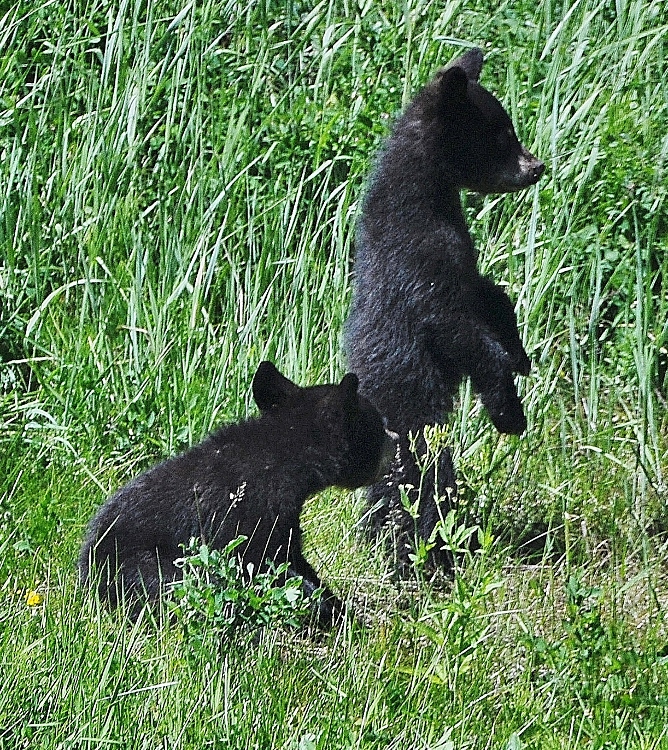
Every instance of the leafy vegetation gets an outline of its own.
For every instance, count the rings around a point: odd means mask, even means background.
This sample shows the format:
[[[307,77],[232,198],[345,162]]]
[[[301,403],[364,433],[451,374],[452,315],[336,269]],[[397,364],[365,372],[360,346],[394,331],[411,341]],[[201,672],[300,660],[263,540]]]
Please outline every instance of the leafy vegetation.
[[[233,551],[248,538],[240,535],[221,550],[211,549],[206,544],[199,544],[193,539],[185,550],[184,557],[175,562],[182,569],[183,579],[171,585],[170,614],[182,630],[188,646],[194,650],[211,648],[215,650],[237,636],[249,643],[259,628],[287,626],[294,628],[307,624],[312,607],[318,607],[319,589],[309,595],[302,588],[302,577],[289,576],[289,564],[272,565],[267,572],[244,570]]]
[[[504,748],[668,748],[665,557],[668,369],[668,85],[665,79],[668,21],[661,0],[525,0],[374,3],[369,0],[260,1],[21,0],[0,6],[0,679],[0,748],[203,748]],[[332,490],[308,502],[304,522],[309,557],[359,613],[328,638],[316,642],[287,629],[265,629],[255,644],[235,642],[216,650],[197,648],[174,623],[128,622],[102,609],[77,584],[74,564],[86,522],[105,496],[140,470],[198,440],[214,426],[252,414],[249,383],[259,360],[270,358],[299,383],[332,381],[345,370],[339,341],[349,302],[355,214],[374,155],[396,112],[435,71],[470,43],[484,48],[483,83],[503,99],[525,144],[549,165],[538,187],[514,196],[465,196],[482,267],[509,288],[534,369],[521,386],[530,429],[521,439],[497,435],[467,384],[446,428],[433,438],[453,446],[461,488],[460,508],[443,531],[450,543],[477,537],[479,547],[461,553],[453,582],[395,584],[382,554],[359,535],[360,496]]]

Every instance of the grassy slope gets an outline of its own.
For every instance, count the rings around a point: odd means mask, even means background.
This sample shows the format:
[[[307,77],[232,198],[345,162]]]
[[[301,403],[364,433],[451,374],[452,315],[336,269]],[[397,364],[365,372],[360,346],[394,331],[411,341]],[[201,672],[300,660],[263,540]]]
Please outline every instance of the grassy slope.
[[[665,747],[667,676],[664,660],[666,584],[656,532],[665,529],[667,248],[665,18],[661,2],[488,2],[407,3],[397,8],[371,3],[155,3],[74,1],[1,6],[0,31],[0,399],[0,747],[98,747],[109,741],[128,747],[442,748]],[[344,370],[339,343],[347,306],[354,212],[374,151],[401,103],[460,48],[461,39],[485,46],[484,83],[502,96],[526,144],[550,165],[537,191],[495,199],[466,198],[483,267],[510,287],[535,369],[523,386],[530,427],[522,440],[498,437],[466,388],[446,433],[457,454],[465,513],[520,541],[549,528],[547,551],[527,565],[498,544],[470,559],[448,596],[394,589],[378,556],[350,531],[358,513],[355,497],[332,491],[309,504],[306,522],[312,554],[335,584],[356,594],[375,624],[367,632],[344,630],[322,645],[273,634],[251,652],[191,653],[169,629],[129,628],[81,598],[72,568],[85,521],[107,492],[146,465],[197,440],[215,424],[249,413],[249,380],[258,361],[268,356],[303,383],[332,379]],[[24,592],[35,587],[47,594],[46,606],[28,609]]]

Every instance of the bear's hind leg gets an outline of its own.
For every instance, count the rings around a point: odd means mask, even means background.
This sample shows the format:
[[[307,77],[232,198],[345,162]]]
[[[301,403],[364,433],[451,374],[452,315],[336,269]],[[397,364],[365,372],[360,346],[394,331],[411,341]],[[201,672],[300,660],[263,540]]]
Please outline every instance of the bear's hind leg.
[[[328,629],[342,619],[345,609],[344,604],[320,579],[316,572],[304,557],[301,551],[292,550],[288,576],[300,576],[302,580],[302,591],[306,596],[310,596],[318,589],[322,588],[322,593],[318,601],[317,610],[314,606],[313,615],[319,627]]]
[[[182,577],[182,572],[173,562],[183,555],[182,551],[174,549],[170,551],[146,550],[138,550],[124,556],[117,565],[112,567],[110,558],[105,565],[97,566],[97,571],[100,575],[98,590],[101,598],[106,599],[112,608],[124,606],[130,619],[135,621],[146,604],[156,607],[167,585]]]

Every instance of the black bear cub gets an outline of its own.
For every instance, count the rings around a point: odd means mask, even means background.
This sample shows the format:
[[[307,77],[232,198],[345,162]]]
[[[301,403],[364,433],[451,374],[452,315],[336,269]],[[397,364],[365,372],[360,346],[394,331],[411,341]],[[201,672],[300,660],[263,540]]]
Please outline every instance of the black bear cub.
[[[261,363],[253,379],[253,395],[262,415],[239,424],[225,427],[185,453],[155,466],[110,497],[91,521],[79,557],[80,578],[97,586],[100,596],[115,607],[124,596],[135,618],[144,602],[156,602],[164,584],[176,580],[182,572],[173,562],[184,554],[182,546],[195,536],[214,548],[222,548],[242,533],[249,539],[236,550],[245,569],[250,562],[256,572],[266,570],[268,561],[289,563],[289,575],[301,575],[306,594],[322,586],[318,576],[302,554],[300,514],[307,497],[332,485],[353,489],[377,481],[389,467],[396,447],[376,409],[358,393],[358,379],[350,373],[338,384],[301,388],[282,375],[270,362]],[[342,602],[326,587],[316,614],[320,625],[327,627],[342,614]]]
[[[441,513],[446,512],[457,489],[449,450],[422,478],[408,450],[408,432],[421,436],[425,425],[440,423],[453,406],[453,398],[464,376],[469,376],[498,431],[518,435],[526,429],[526,420],[514,383],[514,373],[528,375],[531,366],[519,335],[513,305],[503,289],[478,272],[476,251],[466,225],[459,194],[462,188],[484,193],[513,192],[537,183],[545,168],[517,139],[511,120],[498,100],[478,83],[483,61],[482,51],[473,48],[437,74],[402,113],[379,158],[366,196],[358,228],[353,301],[346,327],[346,349],[349,368],[360,377],[360,391],[377,407],[400,437],[399,455],[389,479],[370,488],[368,511],[372,533],[389,528],[395,536],[394,549],[400,569],[408,565],[414,533],[428,540]],[[413,485],[408,498],[415,504],[421,482],[417,529],[401,504],[398,485]],[[432,561],[448,567],[449,556],[435,552]],[[424,440],[418,437],[417,451],[424,453]]]

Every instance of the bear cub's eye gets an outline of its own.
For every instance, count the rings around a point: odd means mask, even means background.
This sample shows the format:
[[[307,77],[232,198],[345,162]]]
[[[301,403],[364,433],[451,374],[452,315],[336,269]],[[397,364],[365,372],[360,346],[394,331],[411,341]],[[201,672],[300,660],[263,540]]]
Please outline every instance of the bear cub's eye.
[[[496,135],[496,144],[499,150],[504,151],[510,150],[515,139],[515,135],[513,129],[509,127],[503,130]]]

